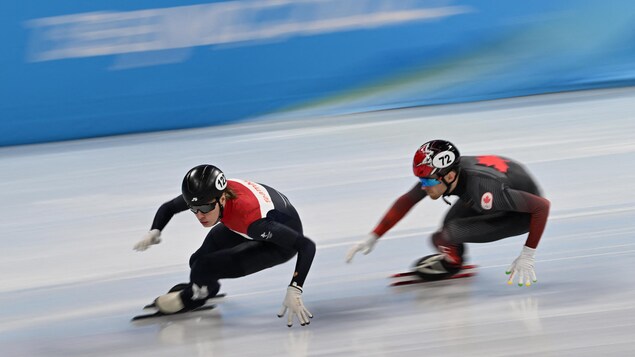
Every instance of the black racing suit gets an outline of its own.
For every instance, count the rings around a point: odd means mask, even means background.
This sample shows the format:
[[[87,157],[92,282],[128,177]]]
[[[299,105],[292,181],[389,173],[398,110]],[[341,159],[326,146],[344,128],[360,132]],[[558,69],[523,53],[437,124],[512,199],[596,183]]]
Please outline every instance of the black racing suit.
[[[440,238],[452,244],[459,245],[463,251],[463,243],[485,243],[530,232],[525,245],[531,248],[536,248],[544,230],[549,212],[549,201],[543,198],[535,181],[523,166],[512,160],[497,156],[462,156],[459,164],[457,185],[450,195],[455,195],[460,198],[450,209],[445,216],[442,228],[433,235],[433,239]],[[381,236],[393,226],[418,202],[428,195],[421,188],[421,184],[417,183],[414,187],[395,202],[374,230],[376,236]]]
[[[227,186],[237,194],[236,199],[227,199],[220,222],[211,228],[202,245],[190,258],[190,281],[200,286],[208,286],[209,296],[214,296],[220,288],[219,279],[242,277],[283,263],[298,255],[295,271],[291,282],[303,287],[315,253],[315,244],[303,234],[303,227],[298,213],[283,194],[270,187],[252,182],[230,179]],[[188,206],[180,195],[160,206],[151,228],[162,230],[167,224],[174,214],[188,210]]]

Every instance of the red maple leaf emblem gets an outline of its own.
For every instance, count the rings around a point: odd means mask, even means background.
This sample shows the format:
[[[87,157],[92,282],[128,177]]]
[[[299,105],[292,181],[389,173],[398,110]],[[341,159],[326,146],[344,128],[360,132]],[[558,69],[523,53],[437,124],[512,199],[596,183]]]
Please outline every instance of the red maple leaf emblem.
[[[478,164],[494,168],[499,171],[503,173],[507,172],[509,166],[507,164],[508,160],[505,160],[500,157],[492,155],[486,156],[478,156]]]
[[[489,203],[491,200],[490,196],[486,196],[483,198],[483,202],[485,203]]]

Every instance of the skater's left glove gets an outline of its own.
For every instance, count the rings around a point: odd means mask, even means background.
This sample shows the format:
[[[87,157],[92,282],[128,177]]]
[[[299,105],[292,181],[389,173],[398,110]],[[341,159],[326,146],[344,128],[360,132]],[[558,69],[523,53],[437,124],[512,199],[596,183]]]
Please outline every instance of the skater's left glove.
[[[515,259],[511,266],[507,269],[506,274],[510,275],[508,281],[509,285],[513,284],[514,279],[518,276],[518,285],[530,287],[532,282],[537,282],[534,266],[534,261],[535,249],[524,246],[519,257]]]
[[[287,288],[287,292],[281,309],[277,316],[281,319],[289,309],[288,320],[287,324],[290,328],[293,324],[293,316],[296,316],[302,326],[310,324],[310,320],[313,316],[303,304],[302,295],[302,289],[294,283]]]
[[[153,229],[144,235],[142,240],[135,244],[136,245],[132,248],[137,251],[144,251],[148,249],[151,245],[155,245],[161,243],[161,231],[157,229]]]

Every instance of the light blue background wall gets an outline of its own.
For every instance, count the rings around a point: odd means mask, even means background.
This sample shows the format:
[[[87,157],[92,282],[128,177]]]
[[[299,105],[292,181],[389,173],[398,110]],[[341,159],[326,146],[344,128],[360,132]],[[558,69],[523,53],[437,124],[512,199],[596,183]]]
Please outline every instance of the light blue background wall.
[[[631,85],[635,77],[635,3],[631,0],[505,1],[483,0],[428,1],[380,0],[229,1],[223,2],[160,0],[14,1],[0,3],[0,37],[3,49],[0,55],[0,145],[5,146],[139,132],[207,126],[299,109],[317,115],[500,98],[521,95],[614,86]]]

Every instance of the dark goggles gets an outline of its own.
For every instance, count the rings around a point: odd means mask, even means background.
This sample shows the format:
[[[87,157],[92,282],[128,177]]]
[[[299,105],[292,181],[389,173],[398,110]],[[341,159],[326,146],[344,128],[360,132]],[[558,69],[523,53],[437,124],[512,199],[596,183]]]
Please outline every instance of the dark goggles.
[[[431,178],[419,178],[421,183],[422,187],[430,187],[435,186],[441,183],[442,182],[437,179]]]
[[[219,201],[213,201],[213,202],[203,205],[191,205],[189,206],[190,210],[194,213],[200,212],[204,214],[208,213],[215,209],[216,205]]]

